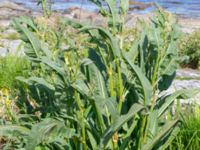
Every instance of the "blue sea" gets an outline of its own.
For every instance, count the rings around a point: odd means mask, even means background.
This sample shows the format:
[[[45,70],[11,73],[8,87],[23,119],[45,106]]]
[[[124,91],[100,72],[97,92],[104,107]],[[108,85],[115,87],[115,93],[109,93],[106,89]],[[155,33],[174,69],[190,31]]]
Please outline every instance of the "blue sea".
[[[192,18],[200,18],[200,0],[156,0],[156,2],[169,11],[183,17]],[[79,7],[93,11],[97,10],[97,7],[88,0],[51,0],[54,1],[54,2],[52,6],[52,9],[55,10],[63,11],[70,7],[75,6]],[[36,0],[10,0],[12,1],[20,4],[32,9],[33,10],[37,10],[38,8]],[[137,10],[138,13],[146,13],[151,12],[154,8],[151,7],[144,10]],[[135,0],[137,1],[147,3],[151,2],[155,2],[155,0]]]

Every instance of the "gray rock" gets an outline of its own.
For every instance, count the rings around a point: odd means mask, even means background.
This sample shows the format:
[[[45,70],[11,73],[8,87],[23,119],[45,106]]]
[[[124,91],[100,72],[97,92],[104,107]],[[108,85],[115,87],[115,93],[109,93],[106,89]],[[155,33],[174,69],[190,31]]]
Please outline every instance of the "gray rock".
[[[0,20],[0,27],[3,27],[4,28],[9,26],[10,24],[10,20],[4,19],[6,20]]]
[[[141,20],[145,20],[143,21],[149,22],[151,17],[153,17],[153,13],[149,13],[144,15],[145,14],[132,13],[130,14],[128,14],[125,21],[125,26],[129,28],[136,26],[138,21]]]
[[[182,79],[200,79],[200,71],[191,69],[178,69],[176,75],[177,78]]]
[[[173,92],[177,90],[184,89],[197,89],[198,87],[199,91],[199,94],[195,95],[192,98],[184,100],[182,98],[180,101],[182,105],[195,104],[195,103],[199,105],[200,105],[200,80],[175,80],[173,83],[173,84],[169,90],[167,91],[169,92]]]
[[[20,5],[19,5],[8,0],[1,0],[0,7],[0,9],[4,8],[8,8],[14,10],[28,12],[29,10]]]
[[[189,69],[179,69],[177,72],[177,77],[181,78],[183,79],[175,79],[172,84],[170,88],[166,91],[162,92],[161,95],[163,94],[167,94],[167,95],[172,93],[178,90],[185,89],[199,89],[199,94],[198,94],[191,98],[186,100],[181,99],[180,101],[182,105],[184,105],[195,104],[195,103],[200,105],[200,75],[200,71]]]
[[[22,46],[20,49],[20,45],[22,41],[20,40],[11,40],[1,39],[0,42],[0,56],[5,56],[9,54],[21,56],[24,55],[24,50]]]
[[[107,22],[105,22],[105,18],[100,15],[99,13],[93,12],[77,7],[71,7],[69,8],[65,11],[63,15],[66,19],[67,18],[71,19],[72,18],[78,21],[86,23],[91,25],[92,24],[99,25],[103,25]]]
[[[2,2],[1,0],[0,7],[0,20],[9,20],[13,18],[14,17],[23,16],[30,15],[31,11],[28,9],[22,6],[15,3],[11,2],[7,0],[3,0]]]

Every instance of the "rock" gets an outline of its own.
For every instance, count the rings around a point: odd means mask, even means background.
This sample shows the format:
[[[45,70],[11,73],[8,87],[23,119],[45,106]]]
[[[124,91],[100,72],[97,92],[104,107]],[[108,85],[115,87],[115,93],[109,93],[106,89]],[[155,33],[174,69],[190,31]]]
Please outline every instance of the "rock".
[[[195,19],[183,18],[179,16],[177,16],[177,20],[179,25],[180,25],[180,28],[183,33],[187,33],[190,34],[195,31],[200,29],[200,19]],[[141,14],[134,12],[130,14],[129,13],[126,19],[126,27],[130,27],[135,26],[138,20],[150,21],[150,18],[153,17],[153,13],[149,13]]]
[[[149,13],[144,15],[145,14],[132,13],[130,14],[128,14],[125,21],[125,25],[127,28],[136,26],[136,25],[138,21],[139,20],[143,20],[148,22],[149,20],[150,22],[150,18],[153,17],[153,13]]]
[[[86,10],[83,9],[78,7],[71,7],[67,9],[67,13],[68,11],[70,15],[71,14],[74,18],[78,19],[93,18],[97,16],[97,13],[96,13]]]
[[[4,56],[3,57],[9,54],[15,55],[22,56],[24,55],[24,51],[23,48],[19,49],[20,43],[21,45],[21,40],[11,40],[1,39],[0,42],[0,56]]]
[[[130,6],[133,5],[133,6],[129,8],[130,12],[132,10],[142,10],[146,9],[155,5],[153,2],[149,3],[147,3],[136,1],[131,1],[129,2]]]
[[[13,18],[14,17],[23,16],[30,15],[31,11],[30,10],[25,8],[22,6],[6,0],[5,2],[5,0],[1,2],[0,5],[0,20],[9,20]]]
[[[0,9],[7,8],[14,10],[25,12],[28,12],[29,10],[20,5],[17,4],[9,1],[8,0],[4,0],[2,1],[1,1],[0,5]]]
[[[172,93],[178,90],[185,89],[195,89],[199,88],[200,90],[200,80],[190,79],[192,80],[174,80],[174,82],[173,82],[171,87],[167,90],[167,93]],[[199,105],[200,105],[200,91],[199,89],[199,94],[198,94],[193,97],[189,99],[183,100],[182,98],[180,101],[182,105],[195,104],[195,103]]]
[[[2,28],[4,28],[9,26],[10,24],[10,20],[0,20],[0,28],[4,27]]]
[[[181,69],[177,70],[177,79],[174,80],[171,86],[168,90],[161,93],[161,95],[164,94],[170,94],[178,90],[185,89],[199,89],[199,94],[198,94],[191,98],[186,100],[180,100],[181,103],[184,107],[184,105],[195,104],[195,103],[199,105],[200,105],[200,75],[200,71],[189,69]],[[179,79],[180,78],[182,79]]]
[[[199,29],[200,29],[200,19],[187,18],[177,17],[178,19],[178,23],[180,24],[181,28],[184,33],[191,33]]]
[[[177,78],[180,79],[199,79],[200,81],[200,71],[191,69],[178,69],[176,75]]]
[[[71,7],[67,9],[64,13],[64,17],[68,18],[72,18],[78,20],[82,22],[87,22],[89,24],[101,25],[105,23],[105,18],[103,17],[98,13],[93,12],[77,7]]]

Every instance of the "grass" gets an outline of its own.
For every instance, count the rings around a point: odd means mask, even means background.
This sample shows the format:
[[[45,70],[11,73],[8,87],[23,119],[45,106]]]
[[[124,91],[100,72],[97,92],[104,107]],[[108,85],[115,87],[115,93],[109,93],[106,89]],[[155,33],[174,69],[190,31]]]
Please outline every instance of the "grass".
[[[18,57],[14,55],[8,55],[4,57],[0,57],[0,117],[1,121],[4,120],[8,120],[8,121],[12,119],[14,115],[17,115],[18,109],[16,102],[18,101],[16,101],[18,97],[19,89],[24,89],[25,87],[25,85],[20,82],[16,79],[16,77],[21,76],[27,76],[28,74],[29,67],[29,63],[27,59],[24,57]],[[0,143],[1,143],[4,138],[2,139],[0,139]]]
[[[8,55],[5,57],[0,57],[0,89],[5,88],[10,89],[14,89],[20,86],[19,82],[16,79],[17,76],[27,76],[28,74],[29,63],[28,62],[25,58],[21,57],[17,57],[13,55]]]
[[[177,136],[173,142],[169,147],[168,150],[196,150],[200,149],[200,106],[196,104],[193,108],[193,106],[188,106],[184,112],[182,116],[183,123],[182,126],[180,133]]]
[[[16,33],[11,33],[7,34],[1,34],[1,39],[14,40],[18,40],[19,39],[19,35]]]

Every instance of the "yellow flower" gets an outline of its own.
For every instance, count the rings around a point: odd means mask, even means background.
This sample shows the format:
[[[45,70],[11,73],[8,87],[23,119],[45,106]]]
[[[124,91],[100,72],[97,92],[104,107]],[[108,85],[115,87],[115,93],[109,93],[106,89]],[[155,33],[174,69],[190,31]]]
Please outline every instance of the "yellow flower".
[[[9,99],[9,90],[5,88],[2,89],[3,94],[6,98],[5,103],[4,102],[5,106],[10,106],[11,105],[11,101]]]
[[[65,62],[68,66],[70,63],[69,62],[70,54],[69,53],[65,53],[64,56]]]
[[[8,97],[9,94],[8,89],[4,88],[3,87],[2,91],[5,96]]]
[[[7,98],[6,97],[5,104],[7,107],[11,105],[11,101]]]

